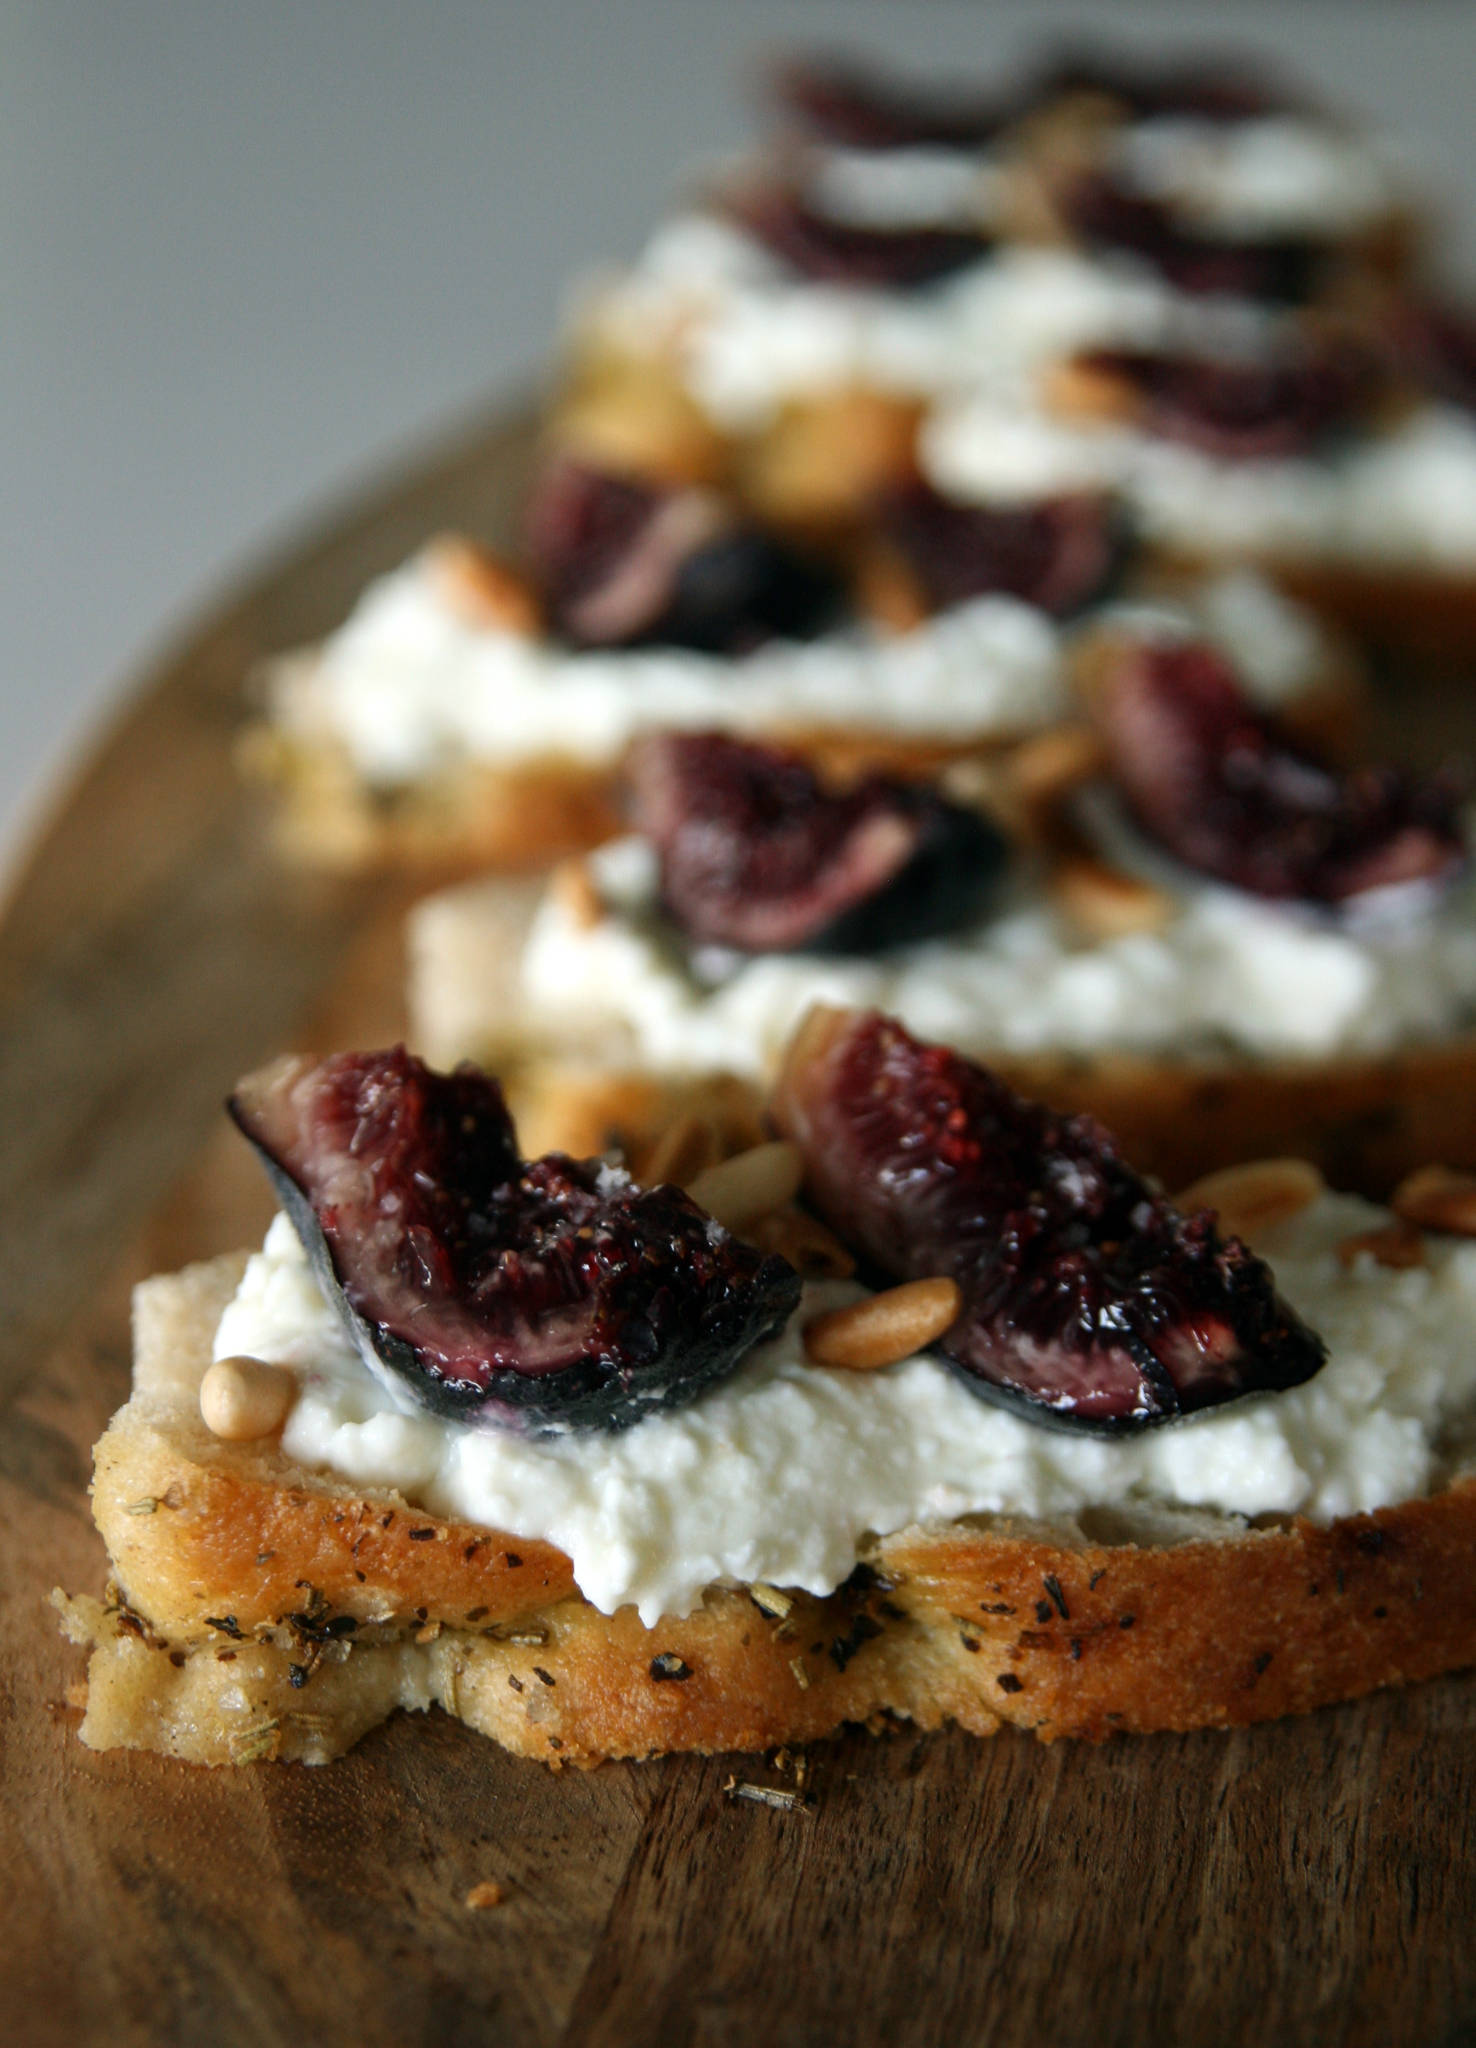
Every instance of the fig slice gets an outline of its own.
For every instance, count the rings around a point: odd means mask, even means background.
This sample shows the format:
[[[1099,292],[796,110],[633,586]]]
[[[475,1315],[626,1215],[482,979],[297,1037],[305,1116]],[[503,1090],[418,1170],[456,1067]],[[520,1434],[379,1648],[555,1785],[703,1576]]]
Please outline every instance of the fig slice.
[[[845,790],[827,790],[803,758],[786,751],[709,733],[653,735],[636,745],[629,762],[635,821],[660,856],[663,905],[691,941],[753,953],[798,951],[869,953],[951,932],[981,916],[1002,879],[1008,856],[1004,838],[979,813],[946,800],[930,786],[873,776]]]
[[[787,1262],[732,1237],[675,1187],[640,1188],[616,1168],[555,1154],[524,1164],[498,1083],[467,1064],[440,1075],[399,1047],[324,1059],[285,1058],[243,1079],[230,1101],[231,1115],[258,1151],[329,1300],[338,1308],[365,1362],[386,1383],[432,1411],[538,1435],[569,1428],[621,1430],[657,1410],[683,1405],[732,1371],[751,1347],[778,1332],[799,1301],[800,1279]]]
[[[877,529],[917,578],[929,603],[943,609],[988,594],[1009,595],[1057,617],[1069,616],[1106,594],[1117,577],[1128,550],[1128,534],[1119,509],[1104,494],[1078,493],[1021,504],[974,505],[957,503],[920,482],[886,494],[877,507]]]
[[[981,228],[930,226],[880,228],[840,221],[812,208],[794,189],[776,183],[729,194],[726,204],[730,215],[772,255],[809,281],[870,289],[919,290],[952,275],[987,254],[994,239]]]
[[[1092,251],[1120,252],[1138,258],[1183,292],[1197,296],[1216,294],[1290,306],[1304,303],[1318,287],[1327,262],[1325,252],[1310,237],[1286,236],[1240,239],[1199,231],[1185,223],[1169,205],[1126,189],[1103,172],[1090,172],[1075,179],[1063,191],[1058,202],[1068,227]]]
[[[972,151],[987,146],[1009,119],[1008,109],[976,95],[949,93],[900,81],[845,56],[819,54],[794,58],[776,67],[770,76],[771,92],[781,111],[817,141],[847,149],[881,151],[926,148]]]
[[[809,638],[834,621],[840,607],[840,581],[829,568],[755,526],[716,491],[613,475],[565,455],[546,463],[531,493],[526,522],[530,552],[553,627],[564,639],[579,647],[667,645],[720,654],[738,654],[774,637]]]
[[[1447,772],[1419,778],[1378,766],[1339,771],[1320,760],[1249,702],[1225,656],[1203,643],[1124,643],[1118,657],[1092,682],[1091,710],[1105,744],[1109,769],[1136,822],[1185,864],[1258,896],[1341,906],[1371,892],[1410,883],[1438,885],[1452,878],[1466,857],[1456,779]]]
[[[1264,355],[1223,357],[1108,348],[1087,351],[1075,360],[1088,377],[1104,380],[1131,395],[1137,423],[1149,434],[1228,460],[1285,459],[1305,453],[1352,425],[1367,404],[1376,382],[1372,363],[1350,350],[1297,346]]]
[[[1018,1096],[986,1069],[943,1047],[922,1043],[882,1014],[815,1008],[789,1047],[770,1109],[774,1122],[804,1152],[807,1195],[823,1218],[879,1274],[894,1280],[952,1278],[961,1290],[962,1312],[937,1345],[973,1390],[1046,1424],[1117,1435],[1217,1405],[1252,1391],[1286,1388],[1310,1378],[1324,1361],[1324,1346],[1277,1295],[1270,1270],[1236,1238],[1221,1239],[1209,1210],[1184,1217],[1121,1159],[1111,1138],[1092,1118],[1061,1117]]]

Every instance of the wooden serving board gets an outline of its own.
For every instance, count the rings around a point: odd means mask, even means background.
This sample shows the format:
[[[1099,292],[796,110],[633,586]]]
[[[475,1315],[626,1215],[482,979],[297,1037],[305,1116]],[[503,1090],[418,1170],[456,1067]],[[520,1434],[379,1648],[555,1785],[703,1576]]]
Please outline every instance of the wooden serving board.
[[[342,616],[359,586],[443,524],[495,533],[504,524],[526,437],[494,422],[280,563],[202,625],[129,703],[43,837],[0,926],[0,1773],[0,2039],[15,2044],[483,2043],[960,2044],[1444,2044],[1476,2039],[1476,1682],[1456,1678],[1242,1733],[1045,1747],[1028,1738],[850,1734],[811,1753],[805,1811],[729,1803],[724,1781],[789,1782],[763,1760],[679,1759],[554,1776],[436,1715],[387,1725],[335,1766],[202,1771],[146,1755],[89,1753],[75,1738],[81,1658],[58,1634],[49,1589],[98,1590],[105,1564],[86,1506],[90,1446],[128,1387],[128,1289],[135,1277],[256,1238],[268,1214],[260,1176],[223,1130],[218,1104],[237,1074],[282,1047],[374,1042],[397,1030],[403,887],[283,877],[228,761],[245,679],[261,655],[315,637]],[[465,1894],[486,1879],[505,1889],[495,1911],[470,1910]]]

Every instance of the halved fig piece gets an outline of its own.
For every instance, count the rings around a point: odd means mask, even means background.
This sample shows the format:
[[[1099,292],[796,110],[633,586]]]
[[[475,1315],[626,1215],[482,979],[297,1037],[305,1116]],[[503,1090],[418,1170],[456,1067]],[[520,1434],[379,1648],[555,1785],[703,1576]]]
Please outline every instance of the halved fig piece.
[[[1228,124],[1276,113],[1312,111],[1306,95],[1272,74],[1252,55],[1234,52],[1155,65],[1131,59],[1123,53],[1083,44],[1060,48],[1042,67],[1031,94],[1035,105],[1085,94],[1116,101],[1133,118],[1180,117]]]
[[[1450,304],[1418,303],[1400,307],[1387,323],[1390,351],[1396,367],[1417,380],[1429,393],[1467,411],[1476,411],[1476,312]]]
[[[914,148],[950,148],[966,151],[981,148],[997,134],[1007,117],[1004,108],[974,95],[949,94],[900,81],[841,56],[817,55],[792,59],[771,73],[771,93],[782,111],[800,124],[816,140],[844,148],[881,151]]]
[[[425,1408],[535,1434],[572,1427],[618,1429],[692,1399],[783,1325],[799,1300],[800,1280],[787,1262],[733,1238],[675,1187],[641,1188],[604,1163],[553,1155],[524,1164],[498,1083],[468,1065],[440,1075],[399,1047],[391,1051],[281,1060],[242,1080],[228,1107],[260,1155],[328,1296],[339,1309],[365,1361],[387,1384],[407,1387]]]
[[[1083,374],[1123,389],[1133,399],[1135,423],[1156,436],[1232,460],[1283,458],[1301,454],[1354,423],[1367,406],[1374,388],[1370,364],[1344,351],[1300,349],[1258,359],[1175,355],[1148,351],[1103,349],[1084,352],[1073,360]]]
[[[1017,1096],[988,1070],[945,1048],[921,1043],[881,1014],[815,1009],[793,1039],[770,1108],[776,1127],[804,1151],[807,1195],[830,1226],[880,1274],[896,1279],[952,1278],[961,1289],[962,1312],[937,1347],[975,1390],[1048,1424],[1119,1434],[1223,1403],[1244,1393],[1288,1387],[1310,1378],[1324,1361],[1324,1346],[1277,1295],[1271,1273],[1237,1238],[1221,1239],[1210,1211],[1183,1217],[1121,1160],[1109,1135],[1090,1117],[1063,1118]]]
[[[1249,702],[1224,654],[1204,643],[1124,643],[1117,656],[1093,681],[1090,706],[1105,745],[1109,769],[1139,826],[1186,864],[1259,896],[1340,905],[1367,892],[1410,882],[1437,883],[1452,876],[1465,858],[1457,780],[1447,772],[1419,778],[1378,766],[1344,770],[1327,765]]]
[[[992,592],[1015,597],[1055,616],[1068,616],[1104,594],[1121,570],[1129,539],[1121,514],[1105,495],[1082,493],[1018,505],[961,505],[920,482],[885,495],[877,505],[877,529],[911,569],[931,604],[942,609]]]
[[[1319,284],[1327,253],[1310,238],[1286,236],[1239,240],[1200,231],[1187,224],[1169,205],[1124,188],[1105,173],[1094,171],[1072,180],[1057,197],[1066,226],[1091,250],[1122,251],[1149,265],[1180,290],[1193,295],[1222,294],[1279,304],[1304,303]]]
[[[981,229],[942,227],[876,228],[839,221],[813,209],[793,190],[775,184],[730,195],[726,203],[732,216],[773,255],[809,281],[879,289],[914,290],[930,285],[976,261],[990,249],[993,239]]]
[[[667,487],[602,471],[568,457],[557,457],[545,466],[531,496],[527,516],[528,545],[554,630],[578,646],[675,645],[719,654],[737,654],[773,637],[808,638],[832,623],[840,605],[840,582],[829,568],[757,528],[716,492],[685,486]]]
[[[869,953],[949,932],[980,916],[999,884],[1009,856],[1002,835],[977,812],[948,802],[934,788],[875,776],[843,790],[828,790],[800,756],[710,732],[654,735],[638,744],[629,762],[635,822],[660,852],[663,904],[691,940],[754,953],[793,951]]]

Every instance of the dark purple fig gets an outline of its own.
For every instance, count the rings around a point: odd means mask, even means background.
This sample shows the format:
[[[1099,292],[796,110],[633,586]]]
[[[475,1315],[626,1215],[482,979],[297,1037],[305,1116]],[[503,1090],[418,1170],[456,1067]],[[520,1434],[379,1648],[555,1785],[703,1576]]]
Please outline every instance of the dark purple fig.
[[[1120,251],[1138,257],[1180,290],[1193,295],[1221,294],[1278,304],[1305,303],[1320,283],[1325,257],[1318,243],[1302,236],[1239,240],[1194,230],[1170,206],[1127,190],[1103,173],[1092,172],[1071,183],[1059,198],[1068,227],[1093,251]]]
[[[428,1409],[534,1434],[570,1428],[624,1429],[657,1410],[682,1405],[731,1372],[752,1347],[778,1331],[798,1304],[801,1281],[787,1263],[731,1237],[676,1187],[638,1188],[617,1169],[556,1154],[524,1164],[498,1084],[469,1065],[438,1075],[400,1047],[388,1052],[283,1059],[243,1080],[230,1102],[231,1115],[259,1152],[327,1295],[339,1309],[366,1363],[391,1385],[402,1384]]]
[[[1030,96],[1036,106],[1084,94],[1114,100],[1133,118],[1182,117],[1228,124],[1272,114],[1311,110],[1307,98],[1284,81],[1274,78],[1256,58],[1235,52],[1158,65],[1132,60],[1122,53],[1084,46],[1060,50],[1038,74]]]
[[[720,733],[654,735],[636,747],[630,765],[636,823],[660,852],[663,905],[691,941],[751,952],[872,953],[955,930],[981,916],[999,886],[1007,861],[1007,846],[995,828],[974,811],[948,802],[932,788],[874,776],[845,790],[827,790],[802,758],[781,750],[736,740]]]
[[[1055,616],[1068,616],[1103,596],[1120,572],[1128,546],[1127,529],[1119,511],[1105,495],[1083,494],[1048,499],[1025,505],[969,505],[950,500],[921,482],[887,494],[876,506],[876,527],[913,571],[928,601],[938,609],[991,593],[1011,595]]]
[[[907,291],[926,287],[966,267],[988,252],[992,239],[981,230],[949,227],[875,228],[837,221],[812,209],[791,189],[775,186],[732,195],[726,203],[734,218],[775,257],[809,281],[858,287]]]
[[[1084,369],[1131,388],[1141,407],[1137,422],[1150,434],[1232,460],[1277,459],[1303,454],[1353,425],[1375,391],[1375,374],[1368,360],[1347,350],[1299,348],[1258,359],[1168,355],[1145,351],[1105,349],[1087,352],[1077,359]]]
[[[753,525],[716,493],[689,487],[665,487],[596,470],[567,457],[548,463],[535,485],[527,515],[529,549],[554,630],[577,647],[669,645],[722,654],[739,654],[773,637],[808,638],[832,623],[840,607],[840,582],[829,568]]]
[[[1324,1347],[1277,1295],[1270,1270],[1236,1238],[1221,1239],[1210,1211],[1183,1217],[1121,1160],[1109,1135],[1090,1117],[1064,1118],[1017,1096],[990,1072],[947,1049],[921,1043],[878,1014],[816,1009],[792,1042],[770,1109],[777,1127],[804,1150],[807,1194],[827,1223],[880,1274],[896,1281],[947,1276],[961,1288],[962,1313],[937,1346],[972,1389],[1049,1424],[1116,1434],[1201,1410],[1250,1392],[1290,1387],[1311,1377],[1324,1361]]]
[[[817,141],[844,148],[879,151],[926,147],[976,151],[989,143],[1004,123],[1004,110],[979,96],[947,93],[905,84],[844,57],[818,55],[789,61],[773,71],[771,91],[781,110]]]
[[[1419,779],[1382,767],[1335,770],[1251,706],[1224,656],[1206,644],[1139,645],[1127,649],[1094,686],[1093,706],[1113,776],[1133,815],[1147,833],[1190,866],[1260,896],[1339,905],[1372,890],[1413,882],[1436,883],[1451,877],[1465,858],[1456,780],[1445,773]]]
[[[1403,307],[1390,321],[1391,354],[1396,367],[1424,387],[1429,394],[1465,410],[1476,412],[1476,314],[1451,305],[1419,304]]]

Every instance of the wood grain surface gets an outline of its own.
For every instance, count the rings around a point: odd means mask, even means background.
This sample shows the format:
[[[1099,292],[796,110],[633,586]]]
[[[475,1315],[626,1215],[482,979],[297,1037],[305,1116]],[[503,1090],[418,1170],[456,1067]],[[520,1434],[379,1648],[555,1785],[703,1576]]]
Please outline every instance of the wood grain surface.
[[[793,1782],[773,1761],[678,1759],[553,1776],[436,1715],[384,1726],[338,1765],[204,1772],[149,1756],[85,1751],[66,1695],[82,1674],[46,1603],[51,1586],[97,1590],[104,1561],[86,1509],[90,1446],[128,1384],[127,1298],[133,1278],[254,1237],[269,1209],[255,1170],[223,1130],[218,1104],[237,1073],[283,1046],[366,1042],[397,1029],[402,890],[282,877],[229,770],[229,744],[246,678],[261,656],[330,627],[362,582],[441,524],[500,530],[526,438],[494,422],[286,559],[198,628],[125,708],[45,833],[0,925],[0,1705],[1,2041],[17,2044],[555,2044],[1030,2044],[1452,2044],[1476,2039],[1476,1683],[1449,1679],[1279,1726],[1100,1747],[856,1733],[811,1753],[804,1810],[732,1803],[726,1781]],[[1430,747],[1471,719],[1447,704],[1418,727]],[[478,1912],[465,1895],[489,1879],[505,1898]]]

